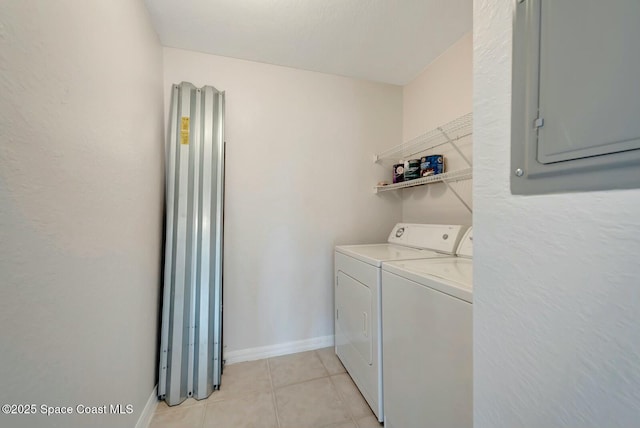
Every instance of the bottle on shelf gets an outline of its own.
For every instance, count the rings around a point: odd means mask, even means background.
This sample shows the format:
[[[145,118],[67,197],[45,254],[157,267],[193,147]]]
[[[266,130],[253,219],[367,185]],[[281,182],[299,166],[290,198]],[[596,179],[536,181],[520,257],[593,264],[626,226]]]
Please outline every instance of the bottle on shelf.
[[[405,162],[404,173],[404,181],[407,181],[415,179],[420,178],[420,159],[412,159]]]
[[[405,169],[404,166],[404,162],[401,160],[399,160],[398,163],[393,165],[393,183],[399,183],[404,181],[404,173]]]

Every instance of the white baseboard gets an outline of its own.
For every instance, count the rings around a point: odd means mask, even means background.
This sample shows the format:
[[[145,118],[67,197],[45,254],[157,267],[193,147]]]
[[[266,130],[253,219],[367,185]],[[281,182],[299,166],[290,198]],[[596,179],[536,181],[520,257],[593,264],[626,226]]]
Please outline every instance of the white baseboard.
[[[157,384],[151,393],[145,406],[134,428],[147,428],[150,423],[157,406],[158,402],[157,389]]]
[[[224,354],[225,363],[230,364],[267,358],[329,347],[334,345],[334,335],[328,335],[304,340],[246,349],[228,352]]]

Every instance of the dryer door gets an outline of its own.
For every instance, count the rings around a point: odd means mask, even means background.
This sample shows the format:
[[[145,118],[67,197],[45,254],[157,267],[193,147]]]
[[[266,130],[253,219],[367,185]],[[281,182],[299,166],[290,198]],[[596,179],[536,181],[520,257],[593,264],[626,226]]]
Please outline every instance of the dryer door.
[[[351,344],[357,351],[360,356],[368,365],[372,364],[372,354],[373,350],[372,339],[371,313],[372,309],[372,295],[371,291],[367,286],[341,271],[338,271],[337,275],[336,298],[337,311],[336,316],[336,322],[341,331],[344,336],[344,340]]]

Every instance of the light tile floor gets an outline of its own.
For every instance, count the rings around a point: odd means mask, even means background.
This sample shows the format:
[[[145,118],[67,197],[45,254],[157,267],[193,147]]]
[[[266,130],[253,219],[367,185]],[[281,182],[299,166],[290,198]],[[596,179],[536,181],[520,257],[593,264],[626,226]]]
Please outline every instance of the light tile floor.
[[[149,428],[382,428],[375,416],[331,348],[318,350],[226,366],[222,378],[222,387],[205,400],[197,401],[190,398],[179,406],[169,407],[163,402],[159,403]]]

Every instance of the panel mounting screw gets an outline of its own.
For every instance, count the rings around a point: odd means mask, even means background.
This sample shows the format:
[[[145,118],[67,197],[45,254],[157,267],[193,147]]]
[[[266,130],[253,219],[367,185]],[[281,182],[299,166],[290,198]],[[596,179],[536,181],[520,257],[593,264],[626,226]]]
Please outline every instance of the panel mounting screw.
[[[520,168],[517,168],[515,171],[515,175],[519,177],[522,177],[524,174],[524,170]]]

